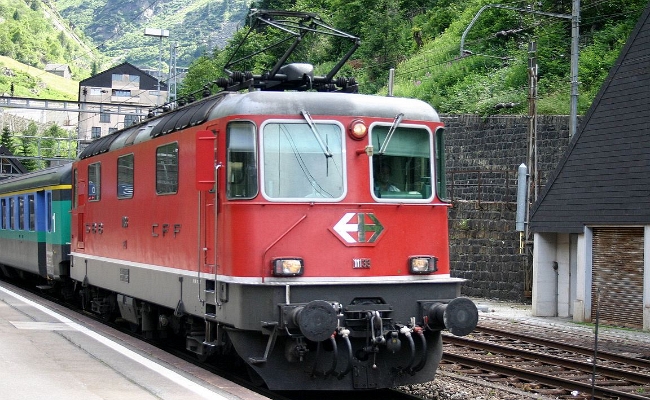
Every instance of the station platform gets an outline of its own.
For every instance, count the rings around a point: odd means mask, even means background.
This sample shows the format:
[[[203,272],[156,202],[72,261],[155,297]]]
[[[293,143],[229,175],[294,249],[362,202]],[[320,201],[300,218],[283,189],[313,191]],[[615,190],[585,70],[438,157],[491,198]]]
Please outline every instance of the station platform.
[[[0,281],[0,398],[9,400],[24,399],[68,400],[73,399],[171,399],[258,400],[267,398],[199,368],[142,341],[124,334],[84,316],[32,295]]]

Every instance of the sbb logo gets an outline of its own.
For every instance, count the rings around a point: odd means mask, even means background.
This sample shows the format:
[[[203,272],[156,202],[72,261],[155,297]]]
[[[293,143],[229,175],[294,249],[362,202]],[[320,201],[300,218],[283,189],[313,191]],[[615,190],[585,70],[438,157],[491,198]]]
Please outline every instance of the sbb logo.
[[[343,243],[350,246],[374,246],[384,230],[383,226],[372,212],[347,212],[331,229]]]

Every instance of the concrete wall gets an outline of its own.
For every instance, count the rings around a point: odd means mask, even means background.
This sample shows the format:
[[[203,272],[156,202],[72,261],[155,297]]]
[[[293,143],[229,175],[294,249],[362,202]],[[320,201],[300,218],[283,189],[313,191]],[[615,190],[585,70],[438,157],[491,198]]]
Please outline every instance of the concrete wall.
[[[572,315],[575,298],[575,283],[572,284],[572,276],[576,274],[575,265],[572,269],[572,255],[576,252],[571,246],[570,234],[536,233],[534,237],[533,258],[533,271],[532,314],[538,316],[551,316],[568,317]]]

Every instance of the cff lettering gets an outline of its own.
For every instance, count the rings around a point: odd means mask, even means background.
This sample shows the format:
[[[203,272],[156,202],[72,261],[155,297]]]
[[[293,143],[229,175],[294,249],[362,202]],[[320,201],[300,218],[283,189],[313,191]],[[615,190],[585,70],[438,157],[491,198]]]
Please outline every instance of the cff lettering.
[[[152,237],[158,237],[160,236],[165,237],[172,233],[175,239],[181,230],[181,224],[173,224],[165,223],[161,224],[155,223],[152,226]]]

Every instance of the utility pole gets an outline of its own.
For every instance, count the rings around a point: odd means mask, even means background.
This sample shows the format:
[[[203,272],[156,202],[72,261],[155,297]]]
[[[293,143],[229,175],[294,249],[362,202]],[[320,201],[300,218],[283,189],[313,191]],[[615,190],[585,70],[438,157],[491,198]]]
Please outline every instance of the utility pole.
[[[176,52],[178,47],[176,42],[172,42],[170,45],[170,58],[168,80],[168,91],[167,102],[175,102],[177,95],[177,67],[176,63],[177,59],[177,54]]]
[[[536,184],[537,174],[537,150],[536,146],[537,120],[537,84],[538,68],[536,56],[537,48],[536,41],[529,42],[528,51],[529,55],[528,62],[529,92],[528,101],[529,99],[529,153],[528,158],[529,168],[531,168],[530,177],[531,175],[531,185],[534,189],[532,198],[533,202],[537,200],[538,194],[538,189]]]
[[[571,97],[570,120],[570,128],[569,137],[572,138],[577,130],[578,89],[578,70],[579,48],[579,34],[580,12],[580,0],[573,0],[572,7],[572,17],[571,15],[572,27],[571,54]]]

